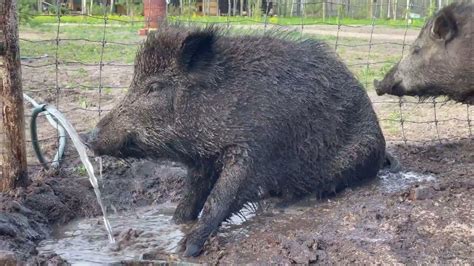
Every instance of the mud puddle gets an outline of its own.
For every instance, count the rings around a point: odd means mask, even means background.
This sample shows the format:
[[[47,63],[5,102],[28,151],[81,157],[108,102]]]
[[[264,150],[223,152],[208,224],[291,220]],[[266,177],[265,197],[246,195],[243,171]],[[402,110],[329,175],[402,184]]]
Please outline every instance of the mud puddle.
[[[144,253],[158,250],[172,254],[177,246],[179,241],[183,235],[180,227],[174,224],[171,219],[175,206],[166,204],[158,206],[140,208],[126,212],[111,214],[109,218],[115,232],[117,244],[110,244],[107,238],[107,233],[102,225],[102,221],[99,217],[76,220],[63,227],[59,228],[55,231],[52,239],[42,241],[37,248],[40,254],[46,254],[55,253],[73,265],[100,265],[116,263],[128,260],[139,260]]]
[[[400,191],[409,187],[411,184],[419,182],[433,182],[436,180],[435,176],[427,174],[422,174],[410,171],[395,173],[385,172],[381,172],[378,176],[376,184],[381,191],[391,193]]]
[[[107,239],[107,233],[102,225],[102,221],[99,217],[77,220],[56,230],[52,239],[46,240],[40,243],[38,248],[39,254],[50,254],[55,253],[73,265],[99,265],[119,263],[125,261],[140,261],[144,259],[143,254],[166,254],[165,258],[178,262],[179,258],[175,252],[179,241],[184,234],[185,228],[174,224],[172,217],[176,206],[170,203],[154,206],[143,207],[110,215],[110,221],[116,234],[117,244],[111,245]],[[400,191],[417,182],[432,182],[436,180],[433,175],[427,175],[414,172],[401,172],[396,174],[390,173],[381,173],[376,181],[361,189],[376,190],[389,193]],[[246,207],[238,214],[233,216],[220,227],[218,236],[230,239],[241,240],[249,236],[249,229],[246,222],[253,222],[257,207]],[[311,198],[282,208],[276,208],[271,211],[275,215],[302,214],[308,209],[322,203],[316,199]],[[374,242],[387,240],[385,239],[370,239]],[[356,238],[363,238],[363,236],[352,235]]]
[[[176,205],[169,203],[156,206],[150,206],[113,214],[108,217],[114,230],[117,243],[111,245],[107,238],[107,233],[104,228],[100,217],[81,219],[72,222],[55,230],[52,238],[41,242],[37,248],[40,255],[47,255],[55,253],[72,265],[94,265],[115,264],[125,262],[141,261],[151,254],[160,254],[167,259],[179,263],[179,257],[175,252],[179,242],[183,236],[186,228],[175,224],[172,219]],[[255,216],[255,211],[245,207],[239,215],[234,215],[226,222],[222,224],[220,235],[235,235],[243,232],[244,223]]]

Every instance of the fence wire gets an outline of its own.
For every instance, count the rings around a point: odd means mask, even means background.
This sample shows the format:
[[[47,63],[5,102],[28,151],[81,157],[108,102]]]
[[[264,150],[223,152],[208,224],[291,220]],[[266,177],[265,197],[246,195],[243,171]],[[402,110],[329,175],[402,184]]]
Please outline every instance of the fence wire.
[[[203,26],[211,24],[221,24],[239,32],[254,31],[264,31],[276,28],[280,30],[294,31],[307,38],[322,39],[330,44],[367,89],[377,113],[387,141],[393,143],[416,144],[453,141],[465,138],[472,138],[472,107],[453,103],[440,98],[421,103],[415,98],[407,97],[375,96],[372,84],[374,78],[382,78],[385,72],[404,55],[423,24],[414,24],[410,18],[405,19],[401,27],[387,26],[387,19],[375,10],[397,9],[400,17],[410,13],[411,9],[421,10],[424,16],[429,13],[425,5],[397,5],[374,4],[368,25],[357,25],[352,23],[350,15],[344,14],[340,10],[347,7],[346,3],[325,1],[303,2],[298,16],[283,18],[270,15],[269,1],[258,19],[251,17],[232,17],[230,8],[225,16],[217,17],[197,17],[190,11],[177,16],[169,16],[168,20],[191,26]],[[60,7],[61,1],[57,0],[56,14],[28,14],[34,19],[55,18],[54,22],[47,23],[42,27],[23,25],[20,31],[24,92],[41,102],[52,103],[82,132],[90,130],[103,114],[107,113],[126,91],[131,80],[133,72],[133,60],[136,50],[145,38],[138,36],[138,29],[147,27],[149,20],[119,18],[108,13],[110,7],[104,3],[102,16],[82,14],[67,15],[96,22],[88,24],[64,22]],[[51,129],[44,119],[38,126],[41,146],[49,155],[54,154],[58,141],[57,130]],[[315,8],[323,4],[334,6],[320,20],[322,9]],[[31,166],[39,165],[30,150],[28,159]],[[357,8],[367,9],[367,5],[353,5],[351,7],[354,18]],[[69,155],[68,160],[77,161],[76,155]],[[187,9],[193,9],[190,0]],[[31,115],[27,112],[27,122]]]

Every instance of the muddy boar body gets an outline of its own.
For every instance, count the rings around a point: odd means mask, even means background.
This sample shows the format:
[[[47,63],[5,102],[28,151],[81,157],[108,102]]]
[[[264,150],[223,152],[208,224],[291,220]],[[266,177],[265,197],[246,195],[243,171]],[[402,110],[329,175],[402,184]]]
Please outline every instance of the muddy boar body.
[[[330,193],[360,180],[375,177],[385,158],[385,141],[370,101],[364,89],[345,66],[325,44],[312,40],[293,41],[289,38],[275,35],[234,37],[221,34],[214,28],[195,30],[171,27],[160,30],[148,38],[137,57],[134,76],[129,92],[120,104],[98,123],[90,143],[96,153],[124,157],[166,158],[184,163],[188,168],[187,189],[174,215],[175,222],[182,223],[196,220],[202,209],[202,216],[182,242],[182,250],[186,256],[198,255],[208,237],[221,222],[240,210],[245,203],[270,195],[292,198],[314,193]]]
[[[474,34],[474,4],[466,2],[454,3],[442,9],[426,23],[406,56],[388,72],[381,82],[375,81],[377,94],[382,95],[386,93],[399,96],[407,95],[418,96],[422,99],[440,96],[446,96],[450,99],[461,103],[474,104],[474,56],[473,52]]]

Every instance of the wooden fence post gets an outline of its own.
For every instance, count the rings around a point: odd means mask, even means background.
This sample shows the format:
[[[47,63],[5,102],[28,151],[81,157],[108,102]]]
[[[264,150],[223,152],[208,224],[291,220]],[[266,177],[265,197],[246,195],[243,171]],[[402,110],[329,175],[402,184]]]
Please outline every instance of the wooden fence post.
[[[2,61],[0,90],[2,106],[2,116],[4,140],[3,145],[2,177],[0,180],[0,191],[7,191],[20,186],[26,186],[28,182],[26,152],[24,114],[23,99],[21,79],[21,67],[18,38],[18,12],[16,0],[0,0],[0,40],[3,44],[2,52],[0,55],[0,61]]]

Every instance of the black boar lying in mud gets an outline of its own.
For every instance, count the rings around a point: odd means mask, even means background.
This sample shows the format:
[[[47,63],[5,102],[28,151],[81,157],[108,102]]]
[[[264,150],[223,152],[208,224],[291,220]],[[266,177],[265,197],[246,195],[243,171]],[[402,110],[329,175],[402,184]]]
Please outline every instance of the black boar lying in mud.
[[[378,96],[386,93],[399,96],[408,95],[424,98],[444,95],[455,101],[468,104],[474,104],[474,51],[474,4],[465,2],[463,3],[454,3],[442,9],[426,23],[408,54],[390,70],[381,82],[375,80],[374,83]]]
[[[347,68],[325,44],[312,40],[292,41],[286,37],[259,36],[228,37],[212,27],[203,30],[174,27],[166,27],[149,36],[137,56],[134,75],[128,94],[110,113],[101,120],[90,136],[89,145],[98,155],[110,155],[120,157],[165,158],[183,163],[189,168],[186,191],[174,214],[175,222],[182,223],[196,220],[202,209],[202,215],[193,228],[180,243],[185,256],[198,256],[207,238],[231,214],[239,211],[244,204],[267,195],[273,195],[291,198],[313,193],[331,192],[363,179],[374,178],[385,160],[385,141],[370,101],[364,89]]]

